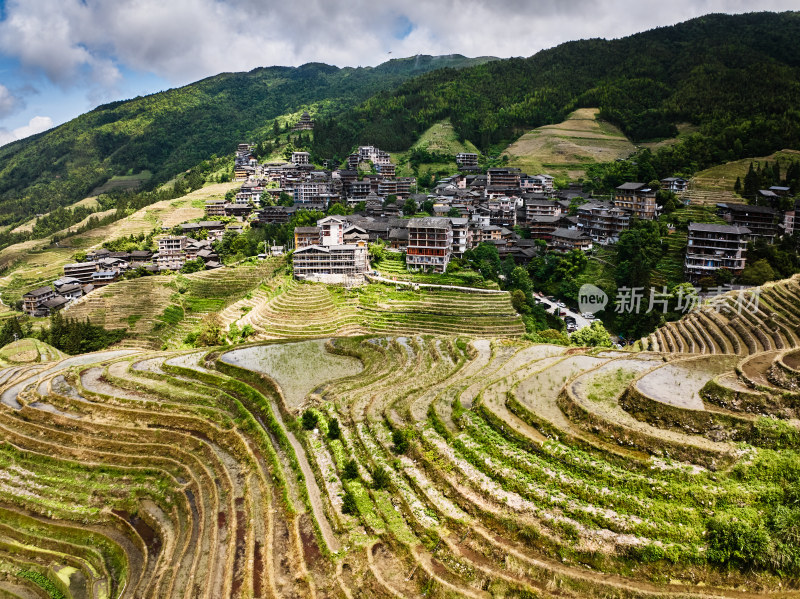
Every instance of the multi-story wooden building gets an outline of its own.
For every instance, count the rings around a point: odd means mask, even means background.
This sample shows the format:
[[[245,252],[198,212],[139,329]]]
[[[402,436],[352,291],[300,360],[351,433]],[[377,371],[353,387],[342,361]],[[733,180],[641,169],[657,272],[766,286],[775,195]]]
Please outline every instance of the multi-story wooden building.
[[[314,126],[314,122],[311,118],[310,114],[306,111],[304,111],[301,116],[299,120],[293,127],[293,131],[308,130],[313,130]]]
[[[592,239],[587,235],[576,229],[557,228],[553,231],[549,245],[553,249],[558,250],[569,251],[575,249],[586,251],[592,249]]]
[[[688,188],[688,180],[680,177],[668,177],[660,181],[661,187],[664,190],[669,191],[675,193],[680,193],[686,191]]]
[[[320,230],[317,226],[308,226],[306,227],[295,227],[294,232],[294,240],[295,248],[298,249],[314,245],[318,245],[321,243]]]
[[[624,210],[603,202],[589,202],[578,207],[577,215],[578,221],[578,229],[596,241],[602,243],[613,242],[617,240],[622,231],[627,230],[630,225],[630,213]]]
[[[519,168],[510,168],[491,168],[487,170],[487,187],[493,187],[520,188],[520,182],[521,172]]]
[[[46,286],[31,291],[23,295],[23,311],[30,315],[35,315],[42,310],[41,309],[44,303],[56,297],[56,293],[53,288]]]
[[[367,246],[365,241],[359,241],[353,244],[331,245],[312,245],[295,250],[292,256],[294,276],[301,279],[314,280],[330,283],[346,283],[350,280],[363,279],[363,274],[369,270],[369,264]]]
[[[739,203],[717,203],[717,213],[728,223],[736,226],[748,228],[752,236],[766,238],[769,242],[773,241],[778,232],[778,210],[769,206],[750,205]]]
[[[453,229],[451,221],[446,218],[424,217],[409,219],[407,227],[409,232],[406,259],[407,268],[411,270],[424,269],[430,269],[435,272],[444,273],[452,255],[453,237]]]
[[[476,170],[479,168],[478,161],[478,153],[462,152],[455,155],[455,159],[457,166],[460,170]]]
[[[292,152],[291,158],[291,162],[296,165],[310,165],[310,156],[309,152],[301,151]]]
[[[744,269],[746,261],[747,242],[751,233],[749,229],[740,226],[696,223],[690,223],[688,229],[688,237],[684,269],[685,274],[688,279],[694,281],[704,276],[710,275],[722,268],[729,269],[734,274],[740,274]]]
[[[186,250],[188,243],[188,238],[185,235],[181,236],[165,236],[158,239],[158,252],[156,256],[156,264],[160,270],[178,270],[186,263]]]
[[[561,205],[554,201],[545,197],[539,196],[531,195],[524,198],[525,215],[526,221],[530,222],[534,217],[545,216],[557,217],[561,215],[562,210]]]
[[[628,210],[635,215],[644,220],[651,220],[655,219],[657,213],[656,198],[656,190],[643,183],[633,182],[628,182],[617,187],[614,197],[614,206],[618,208]]]
[[[65,277],[71,277],[76,279],[82,283],[82,284],[91,283],[93,273],[97,272],[99,268],[98,262],[94,261],[88,261],[86,262],[82,262],[64,265],[63,270]]]

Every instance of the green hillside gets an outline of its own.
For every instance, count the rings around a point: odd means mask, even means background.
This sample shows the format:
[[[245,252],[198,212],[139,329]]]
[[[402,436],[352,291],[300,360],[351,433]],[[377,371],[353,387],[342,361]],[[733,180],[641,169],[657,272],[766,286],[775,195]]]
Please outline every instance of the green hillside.
[[[410,77],[443,67],[457,68],[484,62],[490,58],[469,59],[459,55],[437,57],[425,56],[393,60],[373,68],[339,68],[314,62],[297,68],[283,67],[260,68],[246,73],[225,73],[182,87],[151,95],[104,105],[50,131],[0,147],[0,226],[19,223],[33,215],[71,204],[89,195],[92,190],[131,185],[141,181],[152,187],[214,155],[232,154],[237,142],[254,141],[264,137],[276,117],[312,107],[316,117],[356,105],[377,92],[395,87]]]
[[[318,156],[344,156],[354,144],[366,140],[390,151],[409,149],[432,124],[449,118],[458,140],[472,140],[482,151],[497,152],[529,129],[561,122],[577,108],[599,107],[599,117],[619,127],[634,143],[677,138],[677,142],[656,148],[656,169],[668,174],[680,169],[693,170],[747,156],[766,155],[778,149],[800,147],[800,122],[796,108],[800,100],[800,47],[795,42],[800,31],[800,12],[708,16],[614,40],[591,39],[566,43],[524,59],[518,58],[492,62],[459,71],[439,70],[417,77],[390,91],[380,92],[359,106],[316,125],[314,147]]]

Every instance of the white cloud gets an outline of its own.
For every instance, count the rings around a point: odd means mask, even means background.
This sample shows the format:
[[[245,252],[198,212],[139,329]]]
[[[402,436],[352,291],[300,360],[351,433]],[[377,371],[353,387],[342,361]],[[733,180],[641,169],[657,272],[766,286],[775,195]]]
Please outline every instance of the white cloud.
[[[0,21],[0,52],[17,57],[25,69],[45,74],[50,80],[68,89],[73,86],[90,88],[92,97],[113,96],[123,67],[156,74],[178,85],[221,72],[248,70],[258,66],[293,65],[314,61],[340,65],[375,65],[389,58],[421,53],[510,56],[527,56],[567,40],[591,37],[620,37],[646,28],[670,24],[710,12],[739,12],[752,9],[752,4],[743,0],[514,0],[431,0],[425,2],[353,0],[307,0],[303,2],[265,2],[258,0],[132,0],[121,2],[98,0],[8,0],[5,20]],[[785,10],[796,8],[796,0],[762,0],[760,10]]]
[[[29,124],[10,130],[0,127],[0,145],[4,145],[23,138],[48,130],[54,126],[53,120],[47,116],[36,116],[29,120]]]
[[[19,98],[12,94],[8,88],[1,84],[0,85],[0,119],[11,114],[17,109],[20,103]]]

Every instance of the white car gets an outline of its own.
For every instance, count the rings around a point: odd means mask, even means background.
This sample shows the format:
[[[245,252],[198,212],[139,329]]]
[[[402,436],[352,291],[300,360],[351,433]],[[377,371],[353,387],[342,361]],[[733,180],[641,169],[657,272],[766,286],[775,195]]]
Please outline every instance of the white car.
[[[584,319],[588,320],[592,320],[596,318],[595,317],[593,313],[587,312],[581,315]]]
[[[561,308],[565,308],[566,306],[567,305],[563,302],[559,302],[558,301],[557,306]]]

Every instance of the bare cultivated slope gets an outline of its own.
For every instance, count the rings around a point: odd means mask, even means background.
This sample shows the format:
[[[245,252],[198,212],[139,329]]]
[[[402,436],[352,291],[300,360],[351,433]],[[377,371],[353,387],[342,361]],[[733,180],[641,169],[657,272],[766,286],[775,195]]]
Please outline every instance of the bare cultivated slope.
[[[633,145],[618,128],[597,118],[598,109],[592,108],[577,109],[564,121],[558,124],[540,127],[527,132],[505,150],[503,154],[509,156],[509,165],[519,167],[531,174],[542,172],[564,172],[572,179],[583,175],[587,164],[598,162],[609,162],[619,158],[626,158],[636,150]]]

